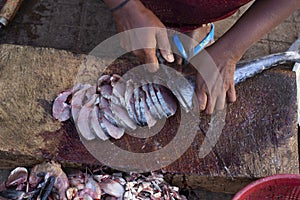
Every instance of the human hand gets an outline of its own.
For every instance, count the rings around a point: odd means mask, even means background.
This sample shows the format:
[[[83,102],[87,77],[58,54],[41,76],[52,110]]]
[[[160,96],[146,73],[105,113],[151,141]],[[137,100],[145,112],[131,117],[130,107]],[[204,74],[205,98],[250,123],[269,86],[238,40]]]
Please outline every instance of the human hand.
[[[234,84],[234,73],[236,64],[239,59],[231,55],[229,51],[223,51],[222,49],[218,48],[217,44],[214,44],[198,55],[193,58],[191,62],[198,71],[196,78],[196,94],[198,101],[199,105],[199,109],[207,114],[212,114],[216,108],[216,110],[223,110],[226,102],[234,102],[236,99],[236,94]]]
[[[130,1],[127,5],[113,14],[117,24],[119,32],[123,32],[121,35],[121,46],[128,51],[132,51],[138,58],[141,62],[146,63],[151,63],[154,65],[150,65],[149,71],[156,71],[158,68],[158,60],[156,56],[156,46],[158,45],[161,54],[166,61],[171,62],[175,61],[173,56],[165,27],[159,19],[148,9],[143,6],[141,2],[137,1]]]

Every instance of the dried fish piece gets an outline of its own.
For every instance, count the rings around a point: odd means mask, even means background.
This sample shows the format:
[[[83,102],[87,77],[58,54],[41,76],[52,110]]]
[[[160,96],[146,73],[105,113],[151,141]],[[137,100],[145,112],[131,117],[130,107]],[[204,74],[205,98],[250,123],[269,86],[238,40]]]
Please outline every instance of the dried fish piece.
[[[36,188],[41,181],[42,181],[43,177],[41,177],[41,174],[45,174],[45,177],[55,177],[54,188],[57,190],[61,200],[66,200],[66,191],[69,187],[69,184],[68,179],[66,175],[61,168],[60,164],[53,161],[49,162],[47,162],[37,165],[33,167],[30,173],[29,180],[29,184],[31,188]]]
[[[75,187],[71,187],[66,191],[66,195],[68,200],[72,200],[76,195],[78,191],[79,190]]]
[[[87,194],[94,199],[101,199],[101,190],[99,185],[93,178],[89,177],[87,183],[85,185],[85,190],[84,188],[85,194]]]
[[[6,182],[6,187],[17,186],[16,190],[22,190],[22,189],[27,181],[28,176],[28,172],[26,168],[22,167],[18,167],[11,171]]]
[[[99,182],[100,187],[105,193],[118,198],[122,197],[125,191],[123,186],[119,183],[118,182],[111,179],[108,179],[104,181],[100,183]]]

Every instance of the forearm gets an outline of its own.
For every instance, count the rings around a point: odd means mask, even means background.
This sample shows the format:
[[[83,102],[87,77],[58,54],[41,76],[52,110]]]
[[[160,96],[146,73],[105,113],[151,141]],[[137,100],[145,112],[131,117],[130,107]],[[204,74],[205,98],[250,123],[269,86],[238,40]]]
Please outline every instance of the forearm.
[[[140,0],[131,0],[129,1],[121,8],[114,13],[115,14],[124,13],[129,11],[132,10],[139,8],[139,9],[144,7],[142,3],[141,4]],[[107,6],[111,9],[112,9],[116,7],[121,4],[121,3],[125,1],[123,0],[103,0],[106,5],[107,3]]]
[[[222,36],[217,42],[219,47],[223,49],[224,51],[228,51],[228,55],[233,57],[238,60],[239,60],[247,49],[253,44],[258,41],[261,37],[267,33],[275,27],[296,10],[300,7],[300,0],[258,0],[254,2],[254,3],[229,31]]]

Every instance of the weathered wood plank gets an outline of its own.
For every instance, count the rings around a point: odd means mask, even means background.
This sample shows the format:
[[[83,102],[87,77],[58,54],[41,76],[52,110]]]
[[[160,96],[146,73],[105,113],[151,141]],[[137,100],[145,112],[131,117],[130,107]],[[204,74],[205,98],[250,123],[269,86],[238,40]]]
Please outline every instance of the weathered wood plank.
[[[294,73],[283,68],[266,72],[237,86],[238,101],[227,108],[224,128],[214,148],[205,158],[199,156],[200,149],[210,121],[209,117],[202,116],[200,130],[190,148],[175,162],[163,169],[171,174],[178,174],[172,178],[174,183],[192,187],[201,187],[218,191],[234,192],[253,179],[278,173],[299,173],[297,130],[296,82]],[[66,164],[75,163],[100,164],[97,160],[93,158],[81,143],[73,123],[69,121],[62,123],[55,121],[51,115],[51,107],[54,99],[59,92],[71,87],[77,82],[85,81],[94,83],[104,65],[104,60],[82,55],[76,55],[63,51],[48,49],[7,45],[0,45],[0,167],[4,168],[22,165],[29,166],[46,159],[58,160]],[[142,152],[153,151],[157,146],[154,141],[159,142],[163,147],[176,135],[176,126],[180,120],[180,115],[178,114],[167,121],[161,133],[152,138],[145,145],[145,140],[125,136],[122,140],[115,142],[120,146],[133,152]],[[135,66],[125,61],[120,61],[113,70],[119,73],[124,72],[124,67],[129,68]],[[220,113],[213,119],[219,119],[218,123],[222,123],[223,118]],[[83,70],[89,65],[89,73]],[[230,183],[236,187],[225,187]]]

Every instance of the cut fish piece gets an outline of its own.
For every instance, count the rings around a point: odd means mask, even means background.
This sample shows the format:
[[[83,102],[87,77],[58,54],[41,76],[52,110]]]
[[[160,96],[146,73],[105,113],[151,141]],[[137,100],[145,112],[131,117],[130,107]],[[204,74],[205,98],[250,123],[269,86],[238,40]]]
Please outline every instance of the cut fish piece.
[[[135,109],[135,104],[133,96],[134,87],[133,82],[132,80],[128,80],[126,83],[125,99],[126,109],[128,113],[130,118],[138,125],[140,126],[141,125],[139,121],[138,120],[137,115]]]
[[[98,79],[97,86],[97,92],[101,92],[99,90],[102,85],[109,85],[110,83],[110,76],[108,75],[103,75]]]
[[[140,98],[139,93],[140,95],[140,90],[137,85],[136,83],[135,86],[134,93],[133,97],[135,110],[137,114],[137,118],[141,125],[142,126],[146,126],[147,124],[147,123],[146,119],[144,115],[142,115],[140,104]]]
[[[101,123],[100,124],[104,131],[105,132],[110,136],[115,139],[120,139],[124,134],[125,130],[116,126],[115,126],[108,121],[105,117],[105,116],[101,114],[101,111],[100,113],[100,118],[101,116],[100,121]]]
[[[162,108],[163,108],[164,112],[169,116],[167,117],[174,115],[177,109],[177,104],[175,99],[172,95],[170,91],[168,89],[161,85],[155,84],[153,84],[157,96]]]
[[[113,94],[113,88],[111,84],[110,83],[110,79],[109,82],[104,82],[100,83],[103,85],[98,85],[98,91],[101,95],[107,99],[108,99],[116,104],[120,105],[120,103],[119,99],[115,96]]]
[[[85,85],[78,83],[71,89],[65,91],[59,94],[54,101],[52,109],[53,117],[61,122],[64,121],[68,120],[71,116],[71,107],[70,102],[67,102],[69,98],[75,94],[76,92],[85,87]]]
[[[94,106],[94,107],[90,114],[90,128],[92,132],[93,133],[99,138],[105,141],[106,140],[110,138],[105,134],[100,125],[99,114],[99,108],[98,106]]]
[[[78,117],[76,122],[75,122],[78,132],[87,140],[91,140],[95,139],[95,135],[92,132],[89,125],[90,123],[90,114],[93,109],[93,107],[98,96],[97,94],[96,94],[91,97],[91,98],[87,103],[83,105],[78,114]]]
[[[87,100],[86,95],[86,90],[93,86],[90,86],[92,85],[86,84],[78,91],[74,94],[72,99],[71,102],[71,111],[72,117],[74,122],[76,122],[78,115],[79,112],[81,108],[86,101]]]
[[[156,95],[156,93],[154,89],[153,83],[149,83],[149,89],[150,95],[155,106],[160,115],[165,116],[163,117],[167,117],[167,115],[163,110]]]
[[[153,127],[156,123],[157,122],[153,116],[151,114],[148,107],[145,98],[146,100],[145,93],[142,91],[140,91],[140,104],[141,112],[142,116],[144,116],[146,120],[146,122],[149,128]]]
[[[110,107],[112,112],[117,120],[121,122],[122,127],[126,128],[124,129],[135,130],[137,128],[135,124],[132,119],[131,120],[126,110],[120,106],[115,104],[112,102],[110,102]]]
[[[103,97],[100,97],[99,108],[100,108],[100,112],[102,112],[106,119],[110,121],[110,123],[113,123],[111,124],[118,126],[116,125],[120,125],[115,118],[114,115],[111,110],[110,107],[109,103],[107,99]]]
[[[83,104],[95,94],[96,94],[96,86],[92,86],[86,89],[85,97],[83,103]]]
[[[126,107],[125,98],[126,84],[124,80],[125,79],[123,79],[118,75],[114,74],[111,78],[111,84],[113,88],[112,94],[118,98],[120,102],[120,104],[124,107]]]
[[[140,89],[139,90],[139,99],[140,115],[140,120],[144,126],[148,125],[150,127],[147,122],[146,111],[145,111],[146,109],[146,105],[147,107],[145,100],[145,96],[144,92]]]
[[[54,101],[52,109],[53,117],[61,122],[65,121],[69,119],[71,115],[71,105],[70,105],[66,102],[69,96],[72,95],[72,89],[68,90],[59,94]]]
[[[145,93],[146,97],[145,100],[146,98],[146,102],[150,112],[152,116],[156,119],[162,119],[163,116],[161,115],[160,114],[157,110],[155,106],[149,93],[149,89],[148,84],[143,84],[142,88]]]
[[[112,86],[110,85],[101,85],[103,86],[98,86],[98,90],[101,95],[107,98],[108,95],[109,97],[112,93]]]

